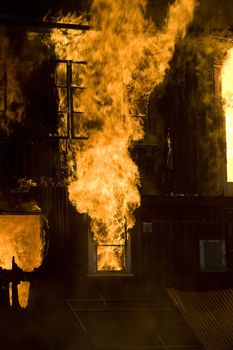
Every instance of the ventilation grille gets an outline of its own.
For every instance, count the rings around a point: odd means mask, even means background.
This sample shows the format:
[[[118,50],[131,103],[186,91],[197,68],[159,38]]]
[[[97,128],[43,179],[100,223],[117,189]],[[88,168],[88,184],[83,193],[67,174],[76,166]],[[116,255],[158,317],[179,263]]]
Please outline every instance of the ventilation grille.
[[[200,254],[200,267],[202,271],[222,271],[226,270],[226,255],[225,240],[200,240],[199,242]]]

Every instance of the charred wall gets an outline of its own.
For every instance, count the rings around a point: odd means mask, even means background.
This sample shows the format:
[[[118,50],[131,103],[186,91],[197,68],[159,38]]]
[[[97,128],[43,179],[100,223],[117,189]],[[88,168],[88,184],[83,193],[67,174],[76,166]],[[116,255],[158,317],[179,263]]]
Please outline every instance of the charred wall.
[[[149,108],[149,122],[153,125],[152,130],[155,141],[155,173],[159,173],[160,181],[156,180],[155,185],[158,193],[162,194],[214,196],[219,195],[224,195],[226,159],[225,123],[222,108],[220,74],[220,68],[229,47],[229,39],[222,37],[217,37],[209,35],[196,36],[194,35],[178,44],[173,58],[170,64],[170,69],[167,73],[164,83],[152,93]]]

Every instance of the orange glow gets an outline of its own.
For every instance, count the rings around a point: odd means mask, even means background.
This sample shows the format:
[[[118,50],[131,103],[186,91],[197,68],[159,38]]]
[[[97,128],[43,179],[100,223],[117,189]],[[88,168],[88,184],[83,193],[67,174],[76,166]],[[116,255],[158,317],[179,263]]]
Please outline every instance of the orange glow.
[[[41,219],[40,215],[18,215],[0,214],[0,266],[4,269],[12,270],[12,257],[15,256],[15,261],[19,268],[26,272],[30,272],[39,267],[42,264],[44,243],[41,234]],[[28,297],[30,282],[23,282],[18,286],[19,300],[20,305],[26,305],[26,301],[28,300]],[[9,292],[11,303],[12,299],[11,286],[9,286]]]
[[[26,281],[21,281],[20,284],[19,283],[17,287],[18,291],[19,303],[22,308],[26,308],[28,304],[29,293],[30,287],[30,282]]]
[[[41,265],[43,256],[43,241],[41,238],[41,219],[40,215],[0,215],[0,266],[5,269],[12,270],[12,258],[14,255],[16,264],[23,270],[27,272],[30,272]]]
[[[125,246],[103,246],[99,245],[97,248],[97,271],[120,271],[124,270],[125,266]]]
[[[225,117],[226,129],[226,135],[227,157],[227,182],[233,182],[233,81],[232,83],[233,75],[233,48],[228,51],[228,54],[226,60],[222,68],[222,95],[224,102]]]
[[[28,305],[28,301],[30,289],[30,282],[26,281],[21,281],[17,286],[18,294],[18,298],[20,307],[22,308],[26,308]],[[12,284],[10,281],[9,286],[9,298],[10,304],[12,307]]]
[[[82,131],[84,130],[89,139],[84,142],[78,141],[73,147],[75,154],[76,171],[69,184],[69,197],[72,203],[80,213],[87,213],[91,219],[91,228],[94,240],[97,244],[98,255],[97,270],[124,270],[124,256],[118,259],[117,255],[125,255],[125,250],[116,246],[125,245],[125,234],[134,226],[135,220],[133,213],[135,209],[140,206],[140,197],[138,189],[140,185],[140,176],[136,164],[132,161],[129,151],[134,141],[143,139],[144,132],[140,116],[147,114],[148,99],[155,86],[162,82],[174,50],[176,40],[184,36],[187,26],[192,19],[195,6],[195,0],[176,0],[174,4],[170,6],[163,30],[158,30],[152,21],[145,18],[146,0],[94,0],[92,6],[92,14],[91,25],[94,29],[86,32],[71,30],[53,30],[51,34],[51,40],[54,45],[58,59],[65,59],[88,62],[85,71],[78,70],[74,73],[73,80],[82,81],[86,88],[78,97],[73,95],[74,104],[78,106],[78,110],[84,112],[85,117],[80,121]],[[117,245],[113,248],[105,248],[98,244]],[[70,22],[71,17],[60,19],[64,22]],[[77,18],[73,17],[73,22],[80,22]],[[60,76],[65,76],[63,71]]]
[[[10,304],[12,307],[12,282],[10,282],[9,285],[9,298]]]

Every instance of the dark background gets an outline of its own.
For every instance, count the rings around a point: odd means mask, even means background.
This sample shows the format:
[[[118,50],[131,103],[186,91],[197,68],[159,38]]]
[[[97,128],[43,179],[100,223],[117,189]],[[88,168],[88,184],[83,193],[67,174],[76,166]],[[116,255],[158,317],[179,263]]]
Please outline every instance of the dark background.
[[[7,1],[1,1],[0,8],[0,15],[6,16],[5,15],[25,17],[36,18],[42,18],[47,15],[50,16],[54,15],[60,11],[64,14],[75,11],[79,13],[83,11],[89,13],[91,0],[41,0],[36,2],[29,0],[9,0]],[[230,0],[201,0],[196,11],[193,25],[197,28],[210,30],[217,29],[225,29],[233,26],[233,2]],[[162,24],[165,16],[168,5],[172,1],[164,0],[148,0],[148,15],[154,19],[157,24]]]

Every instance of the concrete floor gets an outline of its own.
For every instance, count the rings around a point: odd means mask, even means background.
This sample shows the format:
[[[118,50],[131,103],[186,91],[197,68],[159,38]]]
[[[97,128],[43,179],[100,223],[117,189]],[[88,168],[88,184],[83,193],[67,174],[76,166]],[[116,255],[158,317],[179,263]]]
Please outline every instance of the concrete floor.
[[[116,350],[176,349],[202,349],[197,340],[179,313],[171,303],[165,292],[161,291],[153,295],[153,298],[137,297],[131,298],[125,297],[112,299],[101,294],[94,296],[84,296],[71,299],[66,299],[53,284],[44,283],[40,282],[31,292],[29,308],[15,312],[8,310],[0,310],[0,349],[5,350],[91,350]]]

